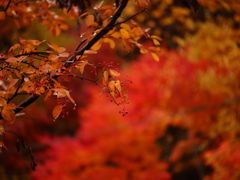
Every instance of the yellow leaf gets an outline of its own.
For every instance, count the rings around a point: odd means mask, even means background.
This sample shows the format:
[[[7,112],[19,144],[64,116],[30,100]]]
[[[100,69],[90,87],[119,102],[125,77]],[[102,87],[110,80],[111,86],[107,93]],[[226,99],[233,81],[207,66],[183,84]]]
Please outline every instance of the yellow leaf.
[[[154,39],[152,39],[154,44],[154,45],[159,46],[160,46],[160,44],[158,40]]]
[[[92,50],[96,51],[100,49],[103,41],[103,39],[101,39],[97,41],[91,48]]]
[[[59,105],[55,106],[52,112],[53,118],[56,119],[58,118],[62,111],[63,105]]]
[[[120,73],[112,69],[109,69],[109,74],[114,77],[116,77],[120,76]]]
[[[131,31],[131,28],[129,24],[123,23],[119,26],[128,31]]]
[[[159,61],[159,58],[157,54],[155,53],[151,53],[151,54],[154,59],[154,60]]]
[[[159,41],[162,41],[162,38],[159,37],[154,35],[149,36],[153,39],[155,39]]]
[[[115,47],[115,43],[112,39],[108,38],[104,38],[104,41],[105,43],[109,43],[111,49],[114,49]]]
[[[110,90],[110,91],[114,91],[115,89],[115,81],[110,81],[108,84],[108,86]]]
[[[130,38],[130,36],[129,32],[125,29],[120,29],[120,32],[122,36],[122,38],[126,39]]]
[[[121,37],[121,33],[117,32],[115,32],[110,35],[115,38],[120,38]]]
[[[116,88],[119,92],[120,94],[121,90],[121,84],[119,80],[118,79],[115,83],[115,86]]]

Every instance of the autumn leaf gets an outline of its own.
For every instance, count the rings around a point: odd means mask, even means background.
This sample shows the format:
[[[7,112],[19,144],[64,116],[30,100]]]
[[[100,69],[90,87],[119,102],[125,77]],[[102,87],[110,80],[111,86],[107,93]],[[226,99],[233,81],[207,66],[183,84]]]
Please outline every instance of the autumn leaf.
[[[63,108],[63,105],[58,105],[56,106],[55,106],[52,112],[52,115],[54,119],[57,119],[61,113]]]
[[[28,93],[33,93],[35,89],[34,83],[31,81],[28,81],[24,82],[24,83],[22,87],[22,89]]]
[[[22,46],[19,44],[14,44],[9,50],[9,51],[13,51],[18,48]]]
[[[95,17],[93,16],[95,15],[90,14],[85,17],[85,21],[87,26],[91,26],[94,22]]]
[[[107,84],[109,76],[108,71],[104,71],[103,74],[102,83],[105,87]]]
[[[103,39],[101,39],[97,41],[91,48],[92,50],[96,51],[100,49],[102,45],[103,41]]]
[[[129,32],[125,29],[120,29],[120,31],[122,38],[126,39],[130,38],[130,36]]]
[[[108,43],[109,43],[111,49],[114,49],[115,47],[115,43],[112,39],[108,38],[104,38],[103,42]]]
[[[86,59],[85,61],[81,61],[80,64],[79,66],[78,64],[79,69],[81,74],[83,74],[85,67],[88,63],[88,61]]]
[[[15,114],[14,109],[16,109],[16,105],[12,103],[8,103],[10,104],[6,104],[3,108],[1,113],[3,118],[9,122],[12,123],[15,121]]]
[[[147,8],[150,2],[150,0],[135,0],[140,7]]]
[[[11,80],[11,81],[8,87],[8,90],[15,86],[16,84],[19,80],[20,79],[15,79]]]
[[[159,61],[159,56],[155,53],[151,52],[151,54],[154,59],[154,60]]]
[[[4,20],[6,15],[7,14],[3,11],[0,11],[0,20]]]
[[[120,73],[112,69],[109,69],[109,74],[114,77],[116,77],[120,76]]]

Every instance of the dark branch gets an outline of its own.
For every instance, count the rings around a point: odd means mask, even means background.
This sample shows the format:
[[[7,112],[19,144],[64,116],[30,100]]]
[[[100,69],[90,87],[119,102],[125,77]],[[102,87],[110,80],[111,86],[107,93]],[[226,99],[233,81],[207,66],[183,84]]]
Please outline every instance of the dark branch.
[[[123,0],[113,16],[112,17],[111,21],[108,24],[88,43],[80,50],[74,55],[69,58],[66,62],[65,66],[70,66],[68,65],[75,61],[74,60],[77,54],[78,55],[83,55],[84,53],[84,51],[88,50],[100,39],[106,34],[114,27],[117,20],[121,15],[129,0]]]
[[[6,6],[7,7],[2,7],[0,10],[1,11],[5,11],[6,12],[9,7],[10,4],[12,0],[9,0]]]
[[[120,4],[115,13],[112,17],[111,21],[107,24],[107,26],[100,31],[95,37],[80,50],[68,59],[64,65],[65,67],[69,67],[72,63],[74,63],[76,55],[83,55],[84,53],[84,51],[88,50],[100,39],[106,34],[114,27],[117,20],[121,15],[129,0],[122,0],[121,4]],[[36,101],[39,97],[38,95],[33,95],[35,96],[31,96],[20,104],[18,106],[14,111],[16,113],[18,113],[31,104]],[[2,115],[0,113],[0,119],[3,119]],[[11,0],[7,3],[10,4]],[[41,52],[40,54],[36,54],[38,55],[42,55]],[[92,81],[93,82],[97,84],[96,82]],[[79,45],[80,46],[82,43],[79,44]],[[82,79],[84,78],[79,78]],[[19,56],[21,56],[20,54]]]

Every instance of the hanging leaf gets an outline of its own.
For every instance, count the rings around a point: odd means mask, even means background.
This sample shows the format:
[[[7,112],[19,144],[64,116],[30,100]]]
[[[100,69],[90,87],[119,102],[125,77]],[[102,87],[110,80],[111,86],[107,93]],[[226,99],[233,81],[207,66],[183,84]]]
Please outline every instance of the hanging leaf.
[[[6,104],[3,108],[1,113],[3,118],[7,121],[11,123],[13,123],[15,120],[15,114],[14,109],[16,109],[16,105],[12,103],[8,103],[10,104]]]
[[[109,69],[109,74],[114,77],[116,77],[120,76],[120,73],[112,69]]]
[[[104,71],[102,81],[102,83],[105,87],[107,84],[109,76],[108,71]]]
[[[57,119],[61,113],[63,108],[63,105],[58,105],[56,106],[55,106],[52,112],[52,115],[54,119]]]
[[[96,51],[100,49],[102,45],[103,39],[101,39],[97,41],[91,48],[92,50]]]
[[[85,67],[88,63],[88,61],[86,60],[82,62],[81,63],[79,69],[81,74],[83,74]]]
[[[151,54],[154,59],[154,60],[159,61],[159,58],[157,54],[155,53],[151,53]]]

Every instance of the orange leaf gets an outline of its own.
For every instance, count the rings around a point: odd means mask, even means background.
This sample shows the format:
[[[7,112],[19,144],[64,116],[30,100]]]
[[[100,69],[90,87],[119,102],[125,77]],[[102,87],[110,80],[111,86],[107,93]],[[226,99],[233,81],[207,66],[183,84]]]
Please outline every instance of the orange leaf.
[[[63,105],[59,105],[55,106],[52,112],[53,118],[56,119],[58,118],[62,111]]]
[[[160,46],[160,42],[156,39],[152,39],[154,44],[154,45],[159,46]]]
[[[154,59],[154,60],[159,61],[159,58],[157,54],[155,53],[151,53],[151,54]]]
[[[125,29],[120,29],[120,34],[121,32],[122,38],[123,38],[127,39],[131,37],[130,36],[129,32]]]
[[[104,40],[103,40],[105,43],[109,43],[111,49],[114,49],[115,47],[115,43],[112,39],[108,38],[104,38]]]
[[[96,51],[100,49],[103,41],[103,39],[101,39],[97,41],[91,48],[92,50]]]
[[[68,90],[64,90],[66,95],[71,102],[76,106],[76,103],[75,102],[70,95],[70,92]]]
[[[20,44],[16,44],[12,46],[9,50],[10,51],[12,51],[22,46]]]
[[[128,31],[131,31],[131,28],[129,24],[123,23],[119,26]]]
[[[83,74],[85,66],[89,63],[88,62],[87,59],[85,62],[84,60],[81,64],[79,69],[81,74]]]
[[[115,89],[115,81],[110,81],[108,84],[108,86],[110,90],[110,91],[114,91]]]
[[[27,41],[35,46],[39,46],[41,43],[45,42],[45,40],[41,41],[37,40],[29,40]]]
[[[15,86],[19,79],[15,79],[11,80],[10,85],[9,83],[8,89],[10,89]]]
[[[108,79],[109,76],[108,71],[104,71],[102,81],[102,83],[105,87],[107,85]]]
[[[121,33],[117,32],[115,32],[110,35],[115,38],[120,38],[121,37]]]
[[[4,20],[6,15],[4,11],[0,11],[0,20]]]
[[[15,120],[15,114],[14,110],[16,107],[16,105],[12,103],[5,105],[3,108],[1,113],[3,118],[7,121],[10,121],[8,122],[13,123]]]
[[[4,98],[0,97],[0,107],[1,107],[5,106],[7,102]]]
[[[22,89],[28,93],[33,93],[35,89],[34,83],[32,81],[28,81],[24,83],[22,87]]]
[[[120,94],[121,90],[121,84],[119,80],[118,79],[115,83],[115,86],[116,88],[119,92]]]
[[[136,0],[137,3],[140,7],[147,8],[150,2],[150,0]]]
[[[91,26],[94,22],[95,17],[93,16],[95,15],[89,14],[91,15],[87,15],[85,19],[86,24],[87,26]]]

